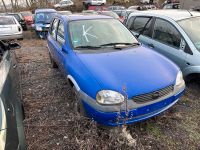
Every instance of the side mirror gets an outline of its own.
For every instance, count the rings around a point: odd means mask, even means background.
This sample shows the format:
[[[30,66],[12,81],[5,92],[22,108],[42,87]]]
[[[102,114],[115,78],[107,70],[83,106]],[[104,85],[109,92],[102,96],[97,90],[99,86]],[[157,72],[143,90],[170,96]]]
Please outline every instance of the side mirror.
[[[62,45],[62,51],[67,54],[68,52],[68,51],[64,45]]]

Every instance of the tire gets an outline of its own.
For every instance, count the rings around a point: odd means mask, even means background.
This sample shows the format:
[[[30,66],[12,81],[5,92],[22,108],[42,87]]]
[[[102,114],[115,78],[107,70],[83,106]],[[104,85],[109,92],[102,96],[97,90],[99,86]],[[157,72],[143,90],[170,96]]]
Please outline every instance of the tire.
[[[52,68],[58,68],[57,64],[56,63],[53,59],[50,53],[49,54],[51,65]]]
[[[80,98],[80,96],[78,92],[79,91],[77,91],[75,86],[73,86],[72,89],[74,101],[72,102],[73,104],[73,108],[74,112],[81,115],[82,116],[86,116],[85,110],[84,109],[83,104]]]

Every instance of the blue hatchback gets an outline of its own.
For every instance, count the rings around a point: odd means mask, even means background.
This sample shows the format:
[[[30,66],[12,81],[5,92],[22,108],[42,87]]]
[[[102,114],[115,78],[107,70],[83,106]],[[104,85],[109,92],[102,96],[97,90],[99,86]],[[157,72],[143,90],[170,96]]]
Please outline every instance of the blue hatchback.
[[[180,69],[172,62],[163,56],[152,50],[142,46],[127,28],[117,20],[107,16],[93,15],[80,15],[59,16],[55,17],[52,22],[47,39],[49,52],[51,61],[53,67],[59,67],[59,68],[67,79],[72,87],[74,95],[75,107],[77,111],[93,119],[101,124],[112,126],[120,125],[124,123],[129,124],[150,118],[166,110],[176,103],[185,90],[185,84]]]
[[[53,17],[57,14],[57,11],[53,9],[36,9],[35,12],[34,21],[34,25],[33,29],[34,28],[36,33],[38,37],[42,38],[46,38],[46,36],[48,32],[50,25],[51,22]]]

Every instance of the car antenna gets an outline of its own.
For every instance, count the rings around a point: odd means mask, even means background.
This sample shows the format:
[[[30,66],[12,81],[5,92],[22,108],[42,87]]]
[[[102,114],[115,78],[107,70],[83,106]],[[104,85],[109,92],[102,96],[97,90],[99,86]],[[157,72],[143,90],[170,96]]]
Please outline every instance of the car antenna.
[[[187,10],[192,17],[194,15],[188,10]]]

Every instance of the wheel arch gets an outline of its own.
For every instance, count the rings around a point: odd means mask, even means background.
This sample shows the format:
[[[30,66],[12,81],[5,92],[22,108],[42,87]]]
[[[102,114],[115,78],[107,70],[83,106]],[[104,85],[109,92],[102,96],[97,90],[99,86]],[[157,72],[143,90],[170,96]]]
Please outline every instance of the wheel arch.
[[[71,87],[75,86],[76,90],[79,91],[80,91],[80,88],[78,84],[74,78],[70,75],[69,76],[68,74],[67,79]]]

